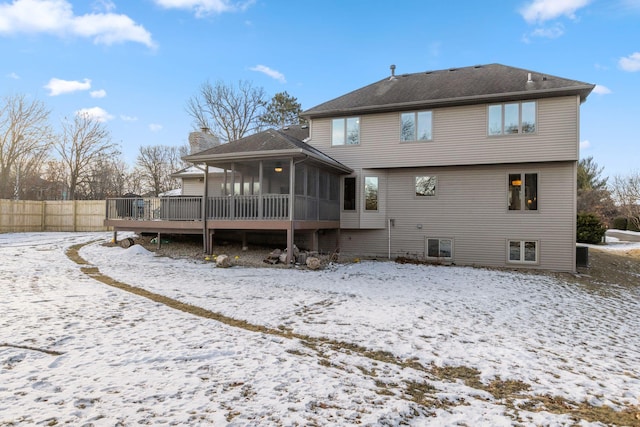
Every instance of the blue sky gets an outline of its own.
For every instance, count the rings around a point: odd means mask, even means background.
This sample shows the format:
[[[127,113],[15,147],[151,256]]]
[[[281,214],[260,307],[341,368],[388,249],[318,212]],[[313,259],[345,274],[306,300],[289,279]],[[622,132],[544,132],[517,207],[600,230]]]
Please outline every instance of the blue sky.
[[[44,102],[51,109],[53,125],[79,111],[90,111],[103,119],[130,166],[134,164],[140,145],[184,145],[194,123],[185,110],[186,103],[204,81],[234,83],[244,79],[264,88],[269,97],[283,90],[296,97],[305,109],[386,77],[391,63],[396,65],[398,74],[483,64],[501,63],[598,85],[581,109],[581,157],[593,156],[608,177],[638,171],[638,124],[640,117],[640,0],[421,1],[331,0],[318,1],[245,0],[0,0],[0,95],[25,94]]]

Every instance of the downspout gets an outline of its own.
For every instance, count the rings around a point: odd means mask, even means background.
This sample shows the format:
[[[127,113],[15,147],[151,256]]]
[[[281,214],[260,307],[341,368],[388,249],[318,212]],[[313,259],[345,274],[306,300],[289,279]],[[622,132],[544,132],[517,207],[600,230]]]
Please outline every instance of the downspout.
[[[388,222],[388,259],[391,259],[391,219],[389,219]]]
[[[396,219],[390,218],[388,220],[388,259],[391,259],[391,229],[394,225],[395,227],[395,220]]]

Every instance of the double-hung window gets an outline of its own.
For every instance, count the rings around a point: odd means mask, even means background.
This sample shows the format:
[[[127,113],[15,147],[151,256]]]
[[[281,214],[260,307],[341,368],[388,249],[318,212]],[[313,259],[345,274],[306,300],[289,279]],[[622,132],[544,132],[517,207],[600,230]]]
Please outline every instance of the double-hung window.
[[[525,210],[532,211],[538,210],[538,173],[510,173],[508,176],[508,210],[517,210],[521,211]]]
[[[432,111],[418,111],[416,112],[407,112],[401,114],[401,128],[400,141],[424,141],[432,139]]]
[[[490,105],[488,108],[488,135],[491,136],[515,134],[530,134],[536,132],[536,101],[529,101],[527,102],[518,102]]]
[[[359,117],[351,117],[347,118],[332,119],[332,146],[349,145],[356,145],[360,143],[360,121]]]

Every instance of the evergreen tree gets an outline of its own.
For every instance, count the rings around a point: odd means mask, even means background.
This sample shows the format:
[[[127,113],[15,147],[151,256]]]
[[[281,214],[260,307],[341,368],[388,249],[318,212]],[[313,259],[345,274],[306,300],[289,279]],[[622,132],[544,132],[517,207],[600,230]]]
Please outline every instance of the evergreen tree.
[[[265,125],[280,128],[291,125],[303,124],[305,121],[299,117],[301,112],[302,112],[301,105],[296,98],[290,95],[286,91],[275,94],[267,106],[265,112],[261,117],[261,122]]]

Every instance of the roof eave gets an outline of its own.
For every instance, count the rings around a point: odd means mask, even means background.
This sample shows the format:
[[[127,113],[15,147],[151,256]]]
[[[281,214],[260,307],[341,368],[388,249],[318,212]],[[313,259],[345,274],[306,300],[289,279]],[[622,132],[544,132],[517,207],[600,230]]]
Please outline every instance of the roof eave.
[[[270,159],[275,159],[289,156],[296,157],[307,156],[323,164],[342,171],[349,174],[354,171],[338,162],[332,162],[307,150],[299,148],[297,149],[278,150],[245,152],[239,153],[228,153],[213,155],[192,155],[183,157],[183,160],[191,162],[201,162],[206,164],[221,163],[228,163],[232,161],[261,160]]]

